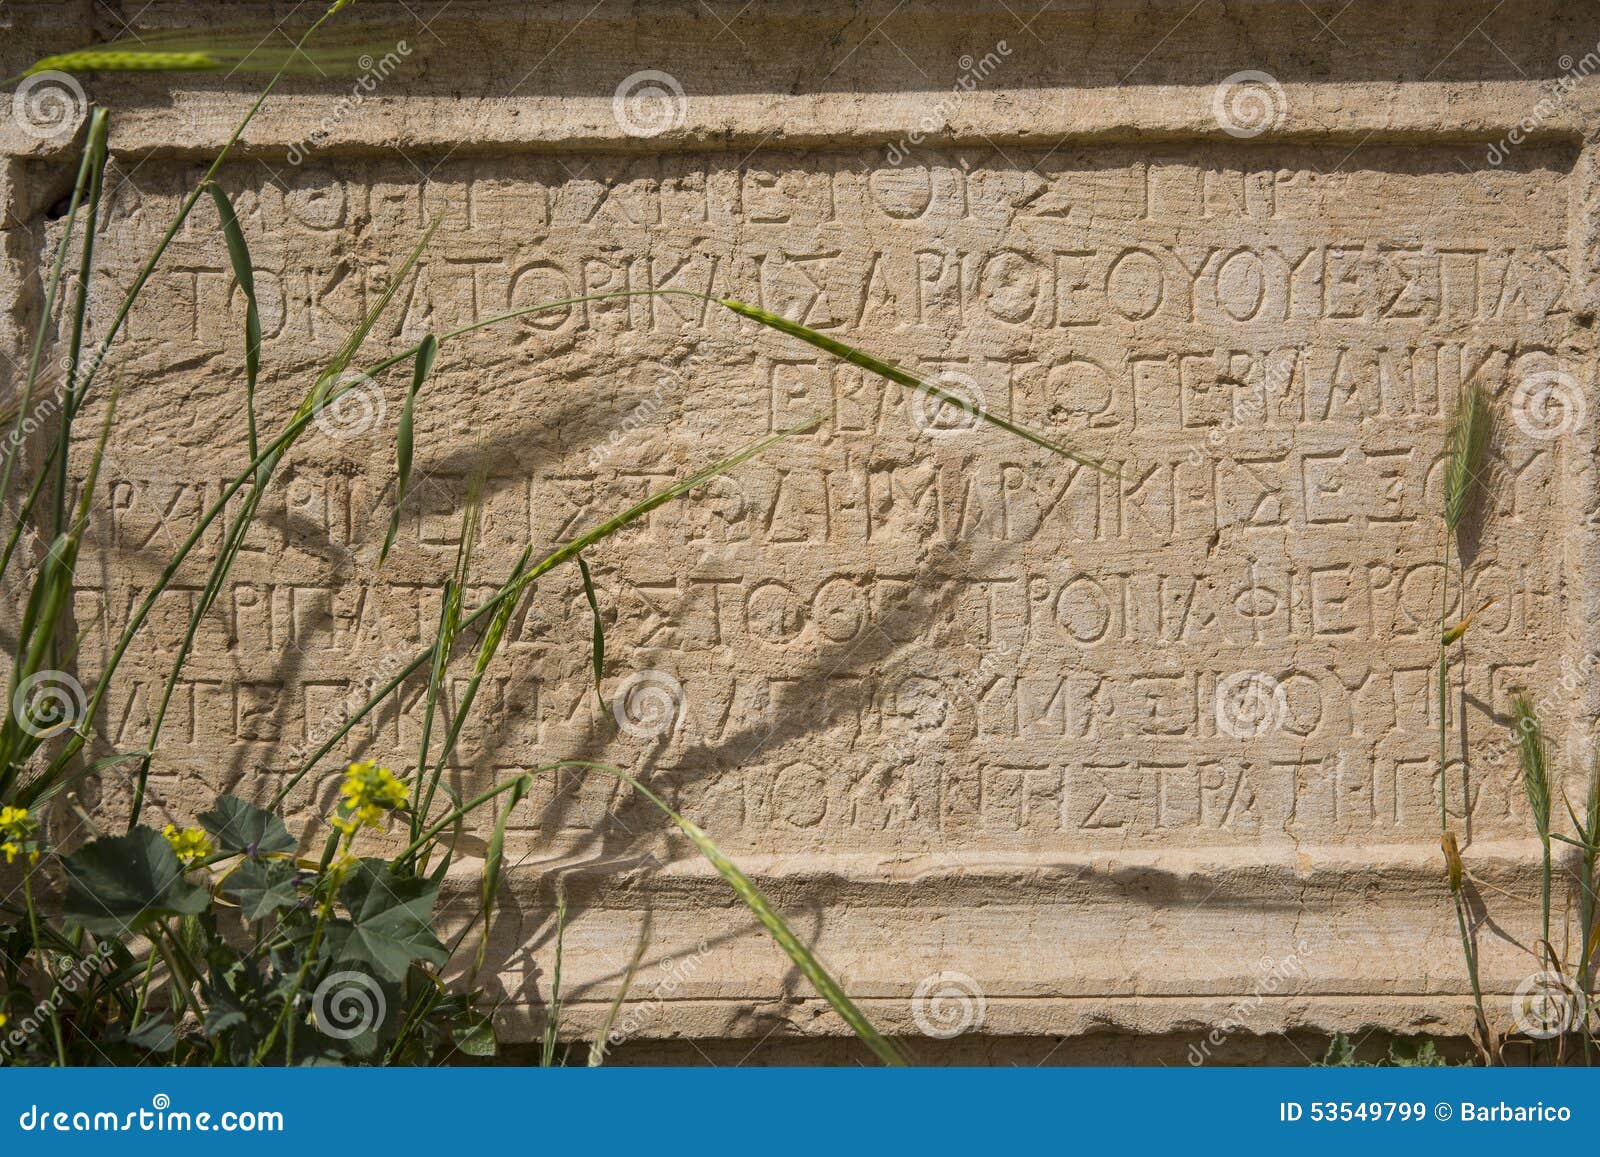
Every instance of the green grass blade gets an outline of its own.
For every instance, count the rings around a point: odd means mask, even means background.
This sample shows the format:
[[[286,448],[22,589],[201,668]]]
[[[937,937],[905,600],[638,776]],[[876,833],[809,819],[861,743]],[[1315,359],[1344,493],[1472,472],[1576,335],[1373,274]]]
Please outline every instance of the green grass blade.
[[[90,463],[77,512],[69,529],[54,540],[43,561],[19,625],[15,664],[6,704],[12,707],[24,683],[45,668],[46,657],[54,654],[61,623],[71,603],[75,567],[111,429],[115,422],[117,391],[113,390]],[[6,710],[4,724],[0,728],[0,798],[16,787],[19,769],[49,736],[31,733],[21,725],[20,711]],[[50,782],[38,776],[16,795],[16,803],[26,807]],[[87,717],[73,721],[72,737],[80,747],[89,722]]]
[[[644,499],[627,510],[603,522],[551,553],[530,569],[506,582],[495,596],[462,621],[461,628],[465,631],[509,601],[514,603],[531,582],[669,501],[673,501],[790,437],[816,429],[822,420],[819,416],[766,437]],[[432,647],[423,651],[375,691],[318,749],[309,755],[273,796],[272,807],[277,807],[312,768],[340,742],[342,738],[431,657]]]
[[[261,327],[251,259],[247,242],[231,201],[217,183],[209,180],[206,185],[210,192],[219,216],[234,275],[246,300],[245,337],[245,357],[248,445],[251,459],[259,454],[255,405],[255,397],[260,365]]]
[[[592,638],[591,642],[593,679],[596,695],[603,713],[605,708],[604,698],[601,691],[605,646],[602,619],[592,578],[587,564],[580,553],[575,560],[579,569],[586,598],[591,611],[592,621]]]
[[[193,648],[201,622],[225,584],[257,514],[266,489],[287,446],[266,453],[252,452],[252,490],[225,536],[224,543],[192,611],[153,719],[145,753],[135,774],[133,803],[130,809],[129,831],[136,827],[140,819],[151,767],[173,694]],[[246,296],[254,310],[253,275],[249,254],[228,200],[214,184],[210,184],[229,239],[230,258],[242,285],[251,284]],[[335,358],[343,358],[345,366],[380,317],[422,250],[419,244],[380,300],[360,319]],[[316,411],[311,401],[332,372],[325,368],[303,399],[295,419],[302,420]],[[259,356],[259,318],[252,327],[247,320],[247,347],[253,343]],[[253,405],[254,383],[247,385],[251,408],[249,431],[253,447],[256,437]],[[303,420],[298,429],[292,421],[289,428],[303,430]]]
[[[407,393],[400,417],[396,436],[397,480],[394,508],[380,555],[380,565],[385,560],[395,541],[399,528],[403,504],[408,490],[413,461],[414,439],[414,408],[418,392],[431,371],[437,356],[438,340],[430,333],[417,348],[411,385]]]
[[[550,1009],[544,1028],[541,1067],[550,1067],[554,1065],[555,1055],[562,1011],[562,962],[567,905],[564,893],[558,891],[556,913],[556,940],[551,989]]]
[[[678,826],[730,887],[807,979],[879,1058],[887,1065],[904,1065],[904,1061],[898,1052],[876,1029],[815,957],[798,938],[761,892],[699,827],[681,815],[636,778],[617,768],[587,761],[575,760],[564,763],[612,776],[631,786]]]
[[[291,446],[303,435],[315,416],[315,408],[304,403],[281,432],[246,468],[223,486],[219,495],[204,511],[158,575],[152,587],[132,613],[103,668],[101,677],[89,700],[85,721],[87,726],[96,717],[114,675],[137,633],[142,629],[160,595],[168,588],[181,566],[242,487],[253,481],[260,485]],[[564,307],[578,302],[624,296],[641,296],[647,291],[626,291],[545,302],[481,321],[440,336],[439,343],[509,319]],[[87,735],[74,733],[39,779],[46,782],[59,775],[87,739]],[[418,346],[383,361],[366,372],[368,377],[400,362],[414,358]],[[42,473],[18,516],[25,522],[42,490]],[[385,696],[425,660],[426,654],[385,687]],[[20,524],[7,543],[7,561],[20,537]],[[165,241],[170,242],[185,215],[181,211],[178,220],[169,228]],[[146,278],[161,254],[160,249],[146,264]],[[87,376],[80,387],[80,398],[89,385]],[[665,293],[696,295],[683,291],[659,291]],[[47,469],[53,460],[48,454],[43,468]],[[332,745],[318,752],[319,760]],[[132,303],[125,298],[124,312]],[[348,726],[339,732],[340,739],[348,730]],[[102,355],[109,337],[100,346]],[[331,401],[339,395],[332,393],[327,400]],[[99,361],[90,366],[91,375]],[[233,134],[236,140],[243,126]],[[378,701],[370,701],[369,711]]]
[[[78,74],[111,73],[180,73],[227,71],[231,73],[263,74],[278,70],[285,74],[326,75],[370,70],[371,58],[384,52],[377,42],[355,43],[315,49],[299,49],[279,39],[274,28],[263,26],[255,29],[243,28],[215,35],[186,32],[162,34],[145,31],[106,43],[42,57],[17,76],[5,80],[5,86],[45,70]],[[368,60],[368,68],[362,68],[362,59]]]
[[[201,178],[201,182],[185,198],[173,220],[127,291],[97,349],[88,373],[80,386],[80,396],[85,395],[138,298],[153,275],[156,268],[202,195],[206,184],[214,179],[234,147],[288,70],[287,60],[266,84]],[[289,58],[298,59],[305,53],[307,44],[329,19],[345,6],[345,0],[337,0],[295,42]]]
[[[445,763],[455,747],[473,709],[485,673],[503,638],[505,630],[516,604],[511,599],[500,605],[481,637],[475,659],[474,670],[457,706],[444,742],[441,746],[434,767],[433,776],[435,783],[442,777]],[[525,570],[531,558],[532,546],[525,548],[511,575],[517,576]]]
[[[440,750],[438,763],[429,777],[428,764],[433,725],[462,617],[462,606],[479,520],[484,480],[480,474],[472,482],[462,518],[462,528],[453,577],[446,582],[441,606],[440,623],[433,646],[423,725],[420,738],[415,799],[421,802],[412,809],[411,826],[413,837],[425,824],[450,753],[448,744]]]
[[[600,1067],[609,1051],[609,1038],[617,1018],[630,990],[638,969],[649,946],[652,920],[652,911],[647,908],[644,913],[644,922],[634,951],[625,970],[616,996],[610,1005],[606,1016],[595,1039],[591,1043],[588,1056],[588,1067]]]
[[[1554,948],[1551,942],[1552,857],[1551,846],[1551,810],[1552,798],[1545,743],[1541,727],[1530,698],[1526,693],[1518,692],[1512,695],[1513,715],[1519,738],[1519,753],[1523,784],[1531,813],[1543,847],[1541,882],[1542,886],[1542,926],[1544,949],[1553,954]]]
[[[71,440],[71,433],[77,409],[75,388],[88,309],[88,302],[107,153],[108,117],[104,109],[95,109],[91,115],[88,138],[91,168],[91,181],[88,196],[88,222],[81,248],[77,290],[70,328],[67,377],[57,436],[55,500],[53,530],[57,535],[64,530],[67,485],[67,461]]]
[[[403,264],[391,279],[376,304],[359,323],[321,374],[307,401],[313,410],[331,400],[331,393],[376,324],[396,295],[442,222],[442,215],[435,218]]]
[[[774,330],[796,338],[870,372],[901,385],[920,391],[933,398],[967,413],[974,413],[985,422],[1075,462],[1105,474],[1114,475],[1115,471],[1101,462],[1080,455],[1047,439],[1033,431],[990,413],[983,407],[974,408],[971,402],[945,390],[897,366],[786,318],[736,300],[712,299],[733,312]]]
[[[467,988],[474,987],[477,975],[485,959],[493,911],[501,880],[504,862],[504,846],[506,829],[514,809],[532,787],[532,775],[517,777],[508,799],[500,806],[487,851],[480,881],[480,914],[482,929],[469,974]]]
[[[95,137],[93,131],[84,149],[64,220],[61,239],[52,263],[50,278],[30,352],[29,361],[7,441],[4,463],[0,470],[0,503],[9,498],[15,464],[24,440],[23,428],[33,408],[33,397],[40,375],[43,351],[51,329],[79,211],[95,177],[96,161]],[[97,123],[103,137],[106,122],[103,116],[91,121],[91,131]],[[17,514],[19,524],[26,522],[32,502],[28,507]],[[9,564],[10,550],[4,559]]]
[[[89,698],[84,731],[95,717],[117,669],[160,596],[173,580],[181,566],[215,520],[225,511],[228,503],[247,482],[253,482],[256,491],[243,507],[246,521],[254,517],[261,493],[286,451],[301,436],[317,414],[319,396],[322,403],[331,402],[353,386],[337,384],[338,373],[326,368],[308,392],[283,431],[226,486],[172,555],[127,622],[103,668],[97,687]],[[406,260],[385,293],[359,322],[336,356],[346,365],[392,300],[431,236],[432,229]],[[63,773],[69,761],[87,739],[86,733],[74,733],[46,770],[43,781]],[[233,550],[225,549],[212,574],[223,574],[232,565],[245,528],[241,525],[228,540]],[[186,658],[187,650],[180,651],[180,662]],[[147,745],[153,755],[155,743]]]

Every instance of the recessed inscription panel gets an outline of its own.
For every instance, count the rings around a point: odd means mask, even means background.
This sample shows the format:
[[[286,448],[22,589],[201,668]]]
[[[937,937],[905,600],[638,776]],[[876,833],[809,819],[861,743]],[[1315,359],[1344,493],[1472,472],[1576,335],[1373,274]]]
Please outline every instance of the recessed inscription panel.
[[[676,478],[758,437],[819,415],[824,422],[590,551],[608,638],[603,705],[588,678],[589,609],[575,570],[553,573],[519,606],[450,765],[461,791],[566,756],[605,759],[641,772],[728,847],[769,852],[1071,850],[1137,846],[1433,843],[1438,829],[1437,672],[1445,415],[1464,384],[1482,383],[1503,405],[1528,376],[1557,371],[1587,389],[1589,367],[1561,359],[1573,322],[1566,238],[1568,152],[1530,148],[1486,171],[1471,150],[1363,148],[1346,171],[1341,148],[931,151],[895,169],[873,153],[448,159],[424,186],[404,162],[277,171],[243,164],[225,174],[252,245],[267,337],[260,421],[275,430],[434,217],[441,227],[356,364],[371,364],[410,341],[544,301],[613,293],[451,339],[418,403],[418,478],[389,561],[376,565],[394,495],[392,431],[406,383],[402,365],[316,424],[285,464],[172,701],[157,763],[168,795],[199,799],[223,783],[265,792],[431,638],[474,471],[487,475],[473,599],[488,595],[526,543],[546,551]],[[241,299],[212,217],[197,212],[116,349],[125,394],[96,509],[97,572],[82,566],[76,605],[90,675],[160,566],[244,462]],[[1497,741],[1509,688],[1559,682],[1565,584],[1558,527],[1568,439],[1506,420],[1495,442],[1488,518],[1451,551],[1446,618],[1477,609],[1464,697],[1453,699],[1449,810],[1482,837],[1526,831],[1519,790]],[[1052,456],[690,296],[647,289],[736,296],[913,367],[958,394],[1104,463],[1103,471]],[[551,776],[515,834],[528,847],[659,832],[659,823],[610,781]],[[118,750],[140,746],[205,575],[198,566],[161,600],[101,723]],[[148,162],[116,189],[103,228],[108,270],[95,292],[105,316],[168,220],[184,174]],[[338,748],[414,765],[425,696],[411,685]],[[1462,776],[1461,712],[1473,729]]]

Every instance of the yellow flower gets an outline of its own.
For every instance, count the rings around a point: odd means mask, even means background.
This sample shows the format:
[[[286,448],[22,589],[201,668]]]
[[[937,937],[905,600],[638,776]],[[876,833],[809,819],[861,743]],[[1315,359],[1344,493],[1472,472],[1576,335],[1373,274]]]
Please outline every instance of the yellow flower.
[[[351,836],[361,828],[378,826],[388,813],[405,805],[409,788],[386,768],[378,767],[373,760],[350,764],[340,789],[341,801],[338,814],[330,818],[331,825]]]
[[[4,854],[6,863],[12,863],[18,854],[28,850],[30,862],[37,862],[38,852],[30,839],[36,832],[38,827],[37,821],[31,819],[27,809],[11,806],[0,807],[0,854]]]
[[[172,824],[168,824],[162,833],[182,864],[187,867],[205,859],[213,853],[214,849],[205,832],[198,828],[191,828],[180,831]]]
[[[0,1012],[0,1028],[3,1028],[8,1021],[6,1013]]]

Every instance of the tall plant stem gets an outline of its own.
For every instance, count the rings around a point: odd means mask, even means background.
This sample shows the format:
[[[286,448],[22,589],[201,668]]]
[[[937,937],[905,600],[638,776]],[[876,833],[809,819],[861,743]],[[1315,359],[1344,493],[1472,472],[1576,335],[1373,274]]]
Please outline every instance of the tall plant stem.
[[[31,939],[39,956],[40,966],[51,985],[51,992],[47,1003],[49,1007],[49,1020],[59,1065],[65,1069],[68,1064],[56,1001],[60,983],[48,961],[48,956],[41,942],[40,925],[32,885],[33,868],[31,864],[23,876],[23,890],[28,915]]]

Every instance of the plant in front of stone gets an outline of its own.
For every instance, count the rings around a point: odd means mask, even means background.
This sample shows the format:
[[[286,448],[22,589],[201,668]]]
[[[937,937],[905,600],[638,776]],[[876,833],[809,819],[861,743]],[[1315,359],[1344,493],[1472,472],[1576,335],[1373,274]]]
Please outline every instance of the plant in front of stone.
[[[349,765],[320,858],[300,858],[296,842],[276,815],[226,794],[190,828],[135,826],[125,835],[93,839],[61,858],[64,927],[35,923],[33,958],[52,975],[52,988],[36,1001],[15,966],[5,977],[12,1017],[0,1054],[9,1063],[113,1064],[424,1063],[446,1054],[491,1054],[495,1043],[474,991],[449,992],[437,971],[450,957],[433,924],[441,876],[418,874],[416,855],[428,841],[391,858],[357,855],[357,837],[366,830],[385,828],[407,809],[408,785],[370,762]],[[28,945],[8,943],[7,966],[28,955]]]
[[[1592,1063],[1595,1045],[1600,1039],[1600,1011],[1592,986],[1592,973],[1600,943],[1600,914],[1596,902],[1600,886],[1600,754],[1591,763],[1584,806],[1581,813],[1563,793],[1561,800],[1573,829],[1570,835],[1554,830],[1554,800],[1559,790],[1552,778],[1547,740],[1533,698],[1523,689],[1512,693],[1513,732],[1517,745],[1520,776],[1530,816],[1541,847],[1540,936],[1534,947],[1536,971],[1520,986],[1512,1001],[1516,1032],[1533,1044],[1535,1057],[1562,1064],[1567,1060],[1567,1047],[1575,1036],[1581,1044],[1585,1063]],[[1553,886],[1556,876],[1552,845],[1557,841],[1577,851],[1564,869],[1577,899],[1576,943],[1558,946],[1552,932]]]
[[[1450,543],[1456,542],[1482,488],[1483,459],[1492,433],[1492,412],[1482,387],[1472,383],[1462,390],[1453,416],[1445,450],[1444,500],[1440,562],[1441,577],[1440,640],[1437,676],[1437,721],[1439,736],[1439,798],[1442,850],[1464,958],[1473,995],[1478,1046],[1482,1060],[1489,1062],[1495,1053],[1493,1034],[1485,1014],[1476,944],[1472,936],[1469,901],[1464,889],[1465,874],[1456,833],[1450,828],[1448,810],[1448,714],[1452,647],[1463,647],[1473,616],[1465,611],[1467,586],[1464,561],[1460,568],[1462,620],[1447,627],[1450,585]],[[1461,724],[1464,746],[1467,727],[1464,711]],[[1470,795],[1463,781],[1463,799]]]
[[[1513,996],[1514,1037],[1501,1039],[1491,1028],[1485,1011],[1468,883],[1475,882],[1464,860],[1456,832],[1450,827],[1448,810],[1447,713],[1450,694],[1451,648],[1464,648],[1470,625],[1488,602],[1467,614],[1464,565],[1459,579],[1463,619],[1447,626],[1449,602],[1449,542],[1457,537],[1483,487],[1484,458],[1494,427],[1488,399],[1480,387],[1468,386],[1459,399],[1447,441],[1445,458],[1438,706],[1441,837],[1447,876],[1474,1002],[1479,1058],[1485,1064],[1504,1062],[1509,1041],[1516,1038],[1532,1043],[1531,1059],[1563,1063],[1567,1045],[1574,1036],[1581,1041],[1585,1062],[1590,1060],[1596,1038],[1596,1003],[1590,980],[1600,941],[1600,911],[1596,904],[1600,863],[1600,757],[1592,766],[1583,813],[1562,797],[1574,834],[1569,836],[1553,830],[1555,793],[1546,741],[1535,702],[1524,690],[1514,689],[1511,696],[1512,738],[1516,746],[1520,780],[1541,853],[1539,909],[1541,930],[1533,949],[1536,970]],[[1578,849],[1577,861],[1566,872],[1578,900],[1575,950],[1559,951],[1552,934],[1553,886],[1556,876],[1552,852],[1554,840]],[[1461,786],[1463,807],[1470,807],[1470,785],[1464,777]],[[1466,748],[1467,719],[1463,710],[1461,743]]]
[[[21,614],[8,642],[14,661],[0,737],[0,946],[0,1010],[21,1042],[11,1058],[67,1063],[153,1055],[181,1063],[409,1062],[454,1049],[492,1050],[494,1041],[473,992],[501,879],[506,824],[539,775],[565,770],[614,777],[659,811],[694,845],[810,983],[883,1062],[901,1059],[757,888],[700,829],[626,771],[587,760],[559,760],[459,801],[442,776],[514,612],[541,576],[569,562],[579,569],[594,613],[594,671],[598,682],[605,645],[583,551],[821,421],[815,417],[761,439],[650,495],[540,558],[530,543],[508,573],[470,612],[465,604],[479,510],[469,499],[454,570],[445,578],[434,640],[388,678],[287,775],[266,809],[226,796],[193,827],[157,830],[141,821],[168,711],[206,615],[214,607],[287,455],[330,409],[389,369],[409,365],[412,377],[395,434],[396,506],[405,501],[412,463],[415,405],[443,347],[463,334],[581,301],[671,293],[692,295],[933,399],[968,410],[966,401],[891,363],[756,307],[681,290],[625,291],[534,305],[427,338],[358,373],[354,362],[427,246],[431,229],[397,268],[273,436],[260,432],[256,396],[262,333],[249,249],[233,206],[213,178],[285,70],[281,67],[182,205],[95,344],[84,341],[110,124],[104,109],[89,110],[83,155],[66,209],[0,475],[6,534],[0,578],[19,578]],[[113,389],[73,507],[67,467],[78,419],[137,298],[198,203],[214,204],[245,310],[242,463],[141,593],[86,689],[73,673],[84,634],[70,613],[72,582],[116,409]],[[276,812],[364,718],[419,684],[424,716],[414,776],[403,779],[365,762],[350,766],[321,856],[302,860]],[[221,541],[199,585],[141,747],[90,760],[86,753],[121,665],[159,602],[215,527]],[[456,854],[451,838],[466,817],[491,805],[495,815],[473,918],[446,943],[434,928],[434,904]],[[83,843],[78,833],[93,826],[74,789],[128,780],[128,832]],[[371,977],[390,1017],[341,1038],[341,1009],[361,995],[338,997],[347,972]],[[172,49],[142,54],[53,57],[54,69],[213,67]],[[357,858],[351,843],[374,824],[404,828],[404,847],[391,856]],[[66,336],[58,389],[43,399],[45,349],[54,325]],[[980,408],[978,418],[1059,455],[1104,468]],[[452,991],[442,977],[477,929],[463,991]],[[24,476],[15,472],[34,429],[53,424],[54,431]],[[462,658],[470,668],[464,690],[446,713],[442,694]],[[84,219],[74,293],[61,308],[74,235]],[[301,38],[299,47],[346,2],[339,0]],[[22,543],[43,547],[27,569]],[[381,554],[393,548],[397,523],[391,520]]]

